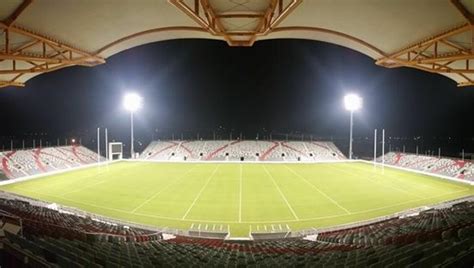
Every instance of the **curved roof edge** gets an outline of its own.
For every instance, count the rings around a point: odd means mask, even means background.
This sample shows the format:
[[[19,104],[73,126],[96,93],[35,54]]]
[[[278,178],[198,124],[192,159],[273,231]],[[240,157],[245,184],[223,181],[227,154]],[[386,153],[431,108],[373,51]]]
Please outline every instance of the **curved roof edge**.
[[[408,67],[443,75],[457,82],[459,87],[474,85],[474,44],[472,40],[474,29],[474,2],[469,0],[434,1],[430,0],[388,0],[382,1],[360,0],[355,6],[352,0],[317,1],[287,0],[264,0],[239,4],[229,0],[212,1],[208,0],[172,0],[164,1],[142,0],[122,3],[118,5],[105,0],[97,0],[92,2],[68,3],[51,0],[11,0],[0,5],[0,30],[4,37],[0,39],[0,86],[23,86],[26,81],[37,75],[75,65],[92,66],[105,63],[105,59],[119,52],[144,44],[165,40],[193,38],[223,40],[231,46],[252,46],[257,40],[280,39],[303,39],[327,42],[350,48],[374,59],[376,64],[387,68]],[[410,4],[410,12],[406,12],[406,4]],[[405,14],[402,19],[398,14]]]

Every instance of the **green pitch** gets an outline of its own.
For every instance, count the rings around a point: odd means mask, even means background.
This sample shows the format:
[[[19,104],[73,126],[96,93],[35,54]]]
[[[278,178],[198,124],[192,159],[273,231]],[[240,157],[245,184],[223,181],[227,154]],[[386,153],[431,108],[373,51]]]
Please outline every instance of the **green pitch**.
[[[383,170],[364,163],[298,164],[238,164],[119,162],[108,166],[90,168],[3,186],[0,189],[26,196],[79,208],[86,211],[123,220],[150,225],[183,229],[199,226],[204,230],[217,230],[229,228],[233,237],[248,236],[249,230],[270,231],[287,225],[293,230],[336,225],[353,222],[390,214],[410,208],[437,203],[474,194],[474,187],[463,184],[388,168]]]

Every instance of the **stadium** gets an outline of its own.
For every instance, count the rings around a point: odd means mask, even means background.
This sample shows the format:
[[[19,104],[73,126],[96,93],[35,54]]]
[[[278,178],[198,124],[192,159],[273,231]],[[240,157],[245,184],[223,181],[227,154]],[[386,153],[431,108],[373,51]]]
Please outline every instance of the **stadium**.
[[[473,96],[474,2],[466,0],[369,1],[277,0],[247,1],[208,0],[102,1],[9,0],[0,3],[0,27],[2,31],[0,61],[0,113],[2,150],[0,154],[0,263],[6,267],[416,267],[472,267],[474,263],[474,199],[473,122],[468,113],[472,112]],[[404,66],[414,72],[396,74],[394,89],[409,87],[402,80],[421,80],[441,88],[454,83],[460,102],[450,105],[449,93],[437,98],[418,93],[427,103],[410,103],[407,96],[371,98],[372,90],[359,95],[351,89],[332,92],[330,102],[325,95],[316,95],[317,102],[310,102],[314,87],[294,102],[289,96],[301,94],[306,80],[292,73],[312,57],[310,53],[298,58],[294,52],[313,47],[316,42],[328,43],[319,56],[336,52],[339,65],[370,58],[369,64],[384,71],[377,79]],[[82,78],[91,79],[85,87],[99,88],[113,80],[134,80],[143,86],[160,84],[168,74],[176,92],[167,96],[154,89],[99,93],[82,90]],[[436,145],[424,137],[399,138],[389,133],[412,126],[426,137],[454,133],[465,138],[456,144],[453,137],[433,139]],[[318,135],[302,131],[247,131],[258,118],[258,124],[276,129],[283,124],[288,129],[310,121]],[[413,117],[388,123],[387,107],[405,104],[389,112]],[[145,57],[167,62],[169,56],[172,67],[153,66],[147,71]],[[445,116],[438,115],[441,108],[429,102],[461,107]],[[69,90],[55,96],[41,91],[43,85]],[[319,57],[322,67],[314,80],[334,75]],[[258,90],[258,85],[290,84],[280,90]],[[430,127],[430,121],[414,122],[424,111],[441,130]],[[275,63],[286,75],[283,80],[268,63]],[[145,56],[136,61],[128,51],[140,50]],[[210,76],[218,86],[212,93],[213,83],[198,76]],[[148,123],[157,120],[166,135]],[[238,116],[226,115],[228,106],[238,111]],[[315,123],[306,117],[315,111],[319,114]],[[178,87],[180,83],[187,84],[184,96]],[[23,134],[42,131],[62,134]],[[274,71],[261,74],[262,66]],[[163,47],[147,47],[158,41]],[[152,49],[163,50],[157,58]],[[194,56],[200,65],[189,64]],[[362,55],[353,56],[342,47]],[[279,54],[290,54],[290,61]],[[214,67],[215,58],[223,61]],[[15,113],[21,107],[25,115]]]

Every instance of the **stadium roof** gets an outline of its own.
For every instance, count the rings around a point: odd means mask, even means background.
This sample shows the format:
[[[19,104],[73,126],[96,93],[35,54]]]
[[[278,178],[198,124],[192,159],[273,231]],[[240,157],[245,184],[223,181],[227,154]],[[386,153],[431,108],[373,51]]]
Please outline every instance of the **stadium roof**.
[[[27,80],[39,74],[74,65],[91,66],[104,63],[108,57],[124,50],[143,44],[163,40],[193,38],[202,38],[224,40],[231,46],[251,46],[255,41],[267,39],[288,38],[319,40],[344,46],[365,54],[374,59],[376,64],[390,68],[406,66],[444,75],[456,81],[459,86],[474,85],[474,0],[259,0],[84,0],[80,1],[64,0],[2,0],[0,4],[0,86],[23,86]]]

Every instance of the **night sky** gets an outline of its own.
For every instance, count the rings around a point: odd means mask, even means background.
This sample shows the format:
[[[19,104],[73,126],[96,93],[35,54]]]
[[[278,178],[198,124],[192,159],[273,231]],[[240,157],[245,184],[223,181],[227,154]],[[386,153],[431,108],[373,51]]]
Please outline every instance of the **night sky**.
[[[355,115],[355,135],[359,137],[371,135],[374,128],[385,128],[389,136],[436,138],[458,140],[457,145],[473,151],[474,121],[474,87],[458,88],[455,82],[443,76],[406,68],[390,69],[376,66],[373,59],[346,48],[316,41],[288,40],[257,41],[252,48],[230,47],[223,41],[197,40],[176,40],[155,43],[133,48],[108,58],[105,64],[94,67],[72,67],[38,76],[28,81],[25,88],[0,88],[0,135],[5,140],[11,138],[20,139],[43,133],[45,139],[54,140],[58,137],[83,136],[84,140],[92,138],[95,127],[107,127],[113,139],[126,141],[129,136],[129,114],[120,106],[124,92],[135,91],[144,97],[144,107],[136,116],[136,130],[138,139],[145,143],[154,138],[174,134],[179,138],[182,132],[186,139],[198,134],[211,139],[213,130],[222,138],[228,138],[231,130],[236,137],[241,131],[246,138],[254,138],[258,132],[261,137],[289,133],[294,137],[303,134],[326,138],[348,136],[349,113],[344,110],[342,99],[346,93],[355,92],[364,98],[364,108]]]

